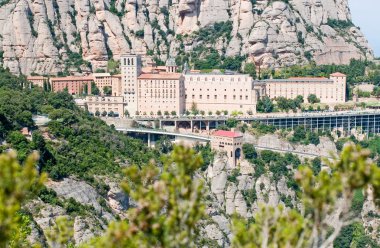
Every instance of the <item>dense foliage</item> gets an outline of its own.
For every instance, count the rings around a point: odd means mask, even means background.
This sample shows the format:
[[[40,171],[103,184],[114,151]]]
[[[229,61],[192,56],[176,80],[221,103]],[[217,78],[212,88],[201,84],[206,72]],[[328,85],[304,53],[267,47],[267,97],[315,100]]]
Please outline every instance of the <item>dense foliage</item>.
[[[367,66],[371,65],[371,62],[359,60],[353,60],[347,65],[320,65],[312,64],[304,66],[291,66],[283,69],[279,71],[277,71],[273,74],[274,78],[283,79],[291,77],[306,77],[310,76],[317,77],[329,77],[331,73],[339,72],[343,73],[347,75],[347,82],[353,83],[362,82],[365,75],[365,71]]]
[[[23,87],[27,84],[25,78],[12,76],[8,71],[0,69],[0,137],[6,140],[7,144],[0,147],[0,151],[11,147],[18,151],[19,158],[23,161],[32,150],[40,150],[41,157],[39,165],[39,170],[48,172],[53,179],[59,179],[73,174],[91,181],[94,174],[117,173],[121,171],[120,164],[126,163],[145,164],[151,159],[159,157],[159,152],[149,149],[141,142],[116,131],[97,118],[91,116],[76,106],[71,96],[64,92],[59,93],[45,92],[39,88]],[[48,128],[41,132],[34,132],[31,142],[19,131],[24,127],[31,129],[36,129],[31,115],[39,113],[49,115],[52,121],[48,124]]]
[[[0,247],[27,247],[25,243],[27,232],[24,232],[24,226],[25,218],[20,212],[22,203],[28,198],[32,192],[38,190],[45,178],[45,175],[38,176],[38,172],[35,168],[35,163],[38,158],[38,154],[33,154],[27,158],[23,166],[19,164],[15,153],[6,155],[0,155],[0,173],[1,177],[0,184]]]
[[[131,166],[126,169],[126,179],[123,185],[124,190],[135,200],[138,207],[129,209],[128,212],[128,222],[122,221],[111,223],[104,237],[99,239],[95,239],[89,247],[183,247],[195,247],[195,243],[197,239],[196,227],[198,222],[205,217],[205,207],[202,199],[203,185],[202,181],[195,178],[194,174],[200,167],[202,163],[202,158],[189,148],[175,147],[173,153],[169,156],[164,158],[163,168],[159,168],[156,164],[151,163],[141,169],[136,166]]]

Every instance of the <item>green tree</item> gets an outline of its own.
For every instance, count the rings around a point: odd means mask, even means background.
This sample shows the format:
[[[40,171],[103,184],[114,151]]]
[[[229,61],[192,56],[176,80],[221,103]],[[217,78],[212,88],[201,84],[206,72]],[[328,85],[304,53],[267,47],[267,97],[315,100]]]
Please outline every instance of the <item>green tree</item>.
[[[320,102],[320,98],[319,100],[315,94],[310,94],[307,99],[309,103],[313,104],[318,103]]]
[[[238,120],[237,120],[233,118],[230,118],[226,120],[226,126],[229,128],[233,128],[237,127],[238,124]]]
[[[96,109],[95,116],[99,117],[100,116],[100,112],[101,111],[97,110]]]
[[[35,166],[36,162],[39,158],[37,153],[34,153],[27,158],[24,165],[21,167],[16,158],[17,157],[15,153],[9,153],[7,154],[0,155],[0,176],[1,174],[0,186],[0,247],[9,247],[9,244],[12,244],[12,247],[24,247],[25,241],[26,243],[25,236],[21,231],[22,219],[17,213],[21,209],[21,205],[32,193],[37,191],[41,187],[43,182],[46,178],[45,174],[39,176]]]
[[[143,167],[141,169],[137,166],[131,166],[126,169],[126,178],[129,178],[122,185],[123,189],[134,199],[138,207],[128,210],[129,222],[123,221],[112,222],[103,237],[95,239],[90,243],[89,247],[187,247],[194,247],[196,225],[205,215],[205,207],[202,201],[202,195],[203,185],[200,180],[194,178],[194,172],[201,167],[202,161],[199,155],[196,155],[193,150],[180,147],[175,147],[171,156],[164,159],[161,174],[158,167],[154,164],[150,164]]]
[[[278,108],[281,110],[288,111],[291,107],[289,101],[284,97],[279,97],[275,99],[277,103]]]
[[[302,104],[303,102],[304,104],[304,97],[302,95],[298,95],[295,99],[295,101],[294,99],[297,108],[300,108]]]
[[[34,126],[34,123],[32,119],[32,113],[29,111],[23,111],[19,113],[15,116],[16,121],[21,125],[25,127],[30,127]]]
[[[244,67],[244,73],[248,74],[254,79],[256,79],[256,68],[254,63],[246,63]]]
[[[155,146],[155,148],[163,154],[167,154],[173,150],[173,145],[169,137],[164,135],[160,139],[156,141]]]
[[[116,61],[112,59],[110,59],[107,64],[107,68],[109,73],[112,75],[116,74],[120,74],[120,61]]]
[[[311,164],[314,175],[318,175],[320,173],[321,169],[321,160],[318,156],[317,158],[314,158],[311,162]]]
[[[94,82],[91,82],[91,94],[94,95],[99,95],[100,94],[100,90],[99,89]]]
[[[131,116],[130,115],[129,111],[127,110],[125,110],[124,115],[127,117]]]
[[[269,97],[266,96],[264,97],[258,101],[257,106],[257,111],[261,113],[269,113],[273,112],[274,108],[274,104],[273,103]]]
[[[375,86],[372,92],[372,95],[376,97],[376,98],[380,98],[380,87],[379,86]]]
[[[253,145],[251,144],[246,143],[242,146],[244,157],[249,160],[254,159],[258,158],[257,157],[257,152]]]
[[[177,114],[176,111],[171,111],[171,115],[174,116],[178,115]]]
[[[103,89],[103,91],[104,95],[109,96],[113,95],[112,94],[112,88],[108,86],[104,86]]]
[[[104,117],[108,116],[107,115],[107,112],[105,111],[103,111],[101,115]]]

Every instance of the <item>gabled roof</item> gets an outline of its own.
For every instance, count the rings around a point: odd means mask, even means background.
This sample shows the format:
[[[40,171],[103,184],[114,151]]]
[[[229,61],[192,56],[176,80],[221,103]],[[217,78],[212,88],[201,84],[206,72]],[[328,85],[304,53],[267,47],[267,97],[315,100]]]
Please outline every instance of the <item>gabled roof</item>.
[[[240,137],[244,136],[240,133],[231,131],[219,130],[217,131],[212,135],[222,137],[234,138]]]
[[[27,80],[45,80],[49,78],[42,76],[41,76],[29,76],[28,75]]]
[[[328,78],[322,77],[291,77],[287,79],[294,80],[328,80]]]
[[[346,77],[346,75],[342,73],[338,72],[332,74],[329,76],[336,77]]]
[[[93,77],[91,76],[68,76],[66,77],[60,77],[50,78],[51,81],[93,81]]]
[[[143,73],[137,78],[140,79],[153,79],[151,80],[160,79],[178,80],[182,77],[182,74],[178,73]]]

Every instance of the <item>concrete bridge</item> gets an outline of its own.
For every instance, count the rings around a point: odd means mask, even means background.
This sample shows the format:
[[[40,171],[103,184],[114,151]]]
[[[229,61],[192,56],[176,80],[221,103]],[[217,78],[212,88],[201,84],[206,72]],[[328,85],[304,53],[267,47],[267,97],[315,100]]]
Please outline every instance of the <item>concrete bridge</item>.
[[[128,133],[134,133],[147,134],[148,136],[148,145],[151,146],[151,134],[172,136],[184,138],[193,140],[197,141],[206,142],[212,141],[210,136],[205,136],[193,134],[186,134],[166,131],[166,130],[157,129],[137,128],[116,128],[116,130],[121,132]],[[293,150],[281,149],[271,147],[259,146],[252,144],[251,145],[257,150],[270,150],[275,152],[284,153],[290,153],[304,157],[310,158],[321,157],[331,159],[331,157],[318,154],[297,151]]]
[[[151,146],[152,139],[151,135],[161,135],[172,136],[176,137],[183,138],[195,141],[208,142],[212,139],[208,136],[204,136],[193,134],[187,134],[181,133],[171,132],[164,130],[158,129],[138,128],[116,128],[116,130],[121,132],[128,133],[132,133],[147,134],[148,138],[148,146]]]

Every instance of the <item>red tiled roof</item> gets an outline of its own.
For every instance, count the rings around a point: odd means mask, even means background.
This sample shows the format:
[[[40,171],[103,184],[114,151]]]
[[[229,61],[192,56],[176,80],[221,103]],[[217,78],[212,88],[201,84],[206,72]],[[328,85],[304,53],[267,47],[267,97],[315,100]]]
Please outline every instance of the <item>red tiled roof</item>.
[[[233,138],[242,137],[242,134],[236,132],[230,131],[219,130],[217,131],[212,135],[216,136],[225,137]]]
[[[291,77],[288,79],[297,80],[328,80],[327,78],[323,77]]]
[[[342,73],[338,72],[332,74],[329,76],[338,77],[346,77],[346,75]]]
[[[137,78],[140,79],[166,79],[177,80],[181,78],[182,74],[178,73],[143,73]]]
[[[44,80],[48,78],[41,76],[40,76],[29,76],[28,75],[27,80]]]
[[[52,78],[49,80],[54,81],[93,81],[93,77],[89,76],[82,76],[84,77],[76,76],[69,76],[67,77],[60,77]]]

